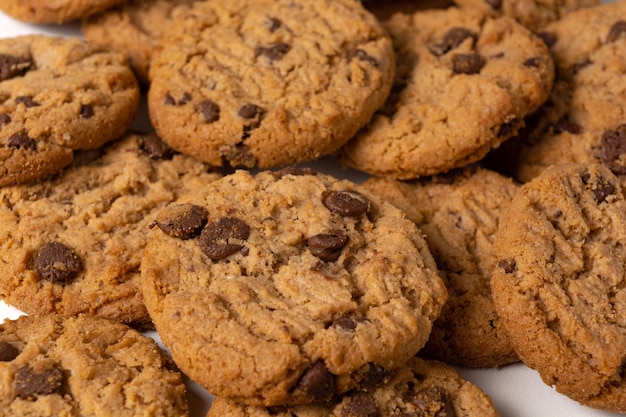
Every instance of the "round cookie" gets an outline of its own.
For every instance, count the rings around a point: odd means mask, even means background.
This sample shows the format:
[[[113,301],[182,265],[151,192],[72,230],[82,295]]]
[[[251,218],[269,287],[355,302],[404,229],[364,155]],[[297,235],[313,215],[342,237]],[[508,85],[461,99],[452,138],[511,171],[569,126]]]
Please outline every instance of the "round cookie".
[[[523,124],[524,117],[536,109],[547,97],[553,81],[553,63],[547,48],[538,37],[508,17],[489,18],[476,11],[449,8],[423,11],[408,15],[396,14],[384,23],[391,35],[396,53],[397,67],[394,85],[388,101],[374,116],[368,126],[364,129],[341,150],[340,157],[344,164],[375,175],[406,179],[435,174],[466,165],[482,158],[488,151],[514,135]]]
[[[96,44],[75,38],[59,38],[40,35],[27,35],[19,37],[0,39],[0,186],[12,185],[38,179],[56,172],[71,162],[75,150],[96,148],[122,135],[133,122],[139,105],[139,90],[136,78],[121,54],[111,52]]]
[[[420,232],[398,209],[368,193],[351,182],[308,171],[290,169],[277,172],[262,171],[255,175],[239,170],[168,206],[159,213],[141,265],[142,288],[146,305],[161,339],[185,374],[215,395],[254,405],[298,404],[325,401],[357,384],[374,367],[397,368],[418,352],[427,341],[432,325],[447,298],[447,292]]]
[[[626,360],[626,282],[624,266],[626,262],[626,203],[621,182],[608,168],[600,164],[565,164],[551,167],[520,188],[501,221],[494,243],[494,252],[497,260],[492,279],[492,294],[497,311],[521,360],[539,373],[546,384],[555,386],[556,390],[588,406],[626,413],[626,382],[624,378],[624,364]]]
[[[464,379],[451,367],[439,362],[426,360],[415,357],[407,362],[406,366],[394,371],[381,375],[380,385],[374,386],[366,386],[348,393],[331,401],[322,404],[267,408],[246,406],[218,397],[213,402],[206,417],[328,417],[351,416],[357,417],[378,416],[432,416],[495,417],[499,415],[495,409],[491,399],[479,387]]]
[[[171,155],[168,148],[154,135],[129,133],[118,141],[97,150],[80,152],[72,165],[54,177],[37,183],[0,188],[0,298],[29,314],[38,315],[54,312],[71,315],[83,312],[113,319],[137,326],[149,325],[150,321],[141,296],[139,268],[153,214],[185,192],[199,187],[220,177],[207,171],[206,165],[184,155]]]
[[[517,191],[518,186],[509,179],[492,171],[474,167],[409,182],[404,182],[387,178],[372,178],[364,182],[362,186],[400,208],[422,231],[448,288],[449,298],[440,316],[435,323],[428,342],[420,352],[420,356],[438,360],[464,367],[498,367],[518,360],[506,332],[495,311],[491,297],[490,281],[495,262],[493,251],[493,239],[504,211]]]
[[[558,73],[551,96],[528,123],[528,127],[516,139],[510,140],[486,159],[494,169],[513,176],[521,182],[529,181],[551,165],[569,163],[606,163],[617,173],[626,172],[626,156],[624,152],[626,141],[626,129],[623,114],[626,108],[626,96],[618,92],[626,69],[626,2],[618,1],[571,13],[559,21],[545,27],[540,34],[550,47]]]
[[[121,323],[105,319],[85,316],[64,318],[55,315],[37,317],[23,316],[13,321],[6,320],[0,326],[0,413],[7,416],[31,416],[46,417],[69,416],[93,417],[188,416],[188,406],[182,377],[171,360],[153,340]]]
[[[276,0],[234,0],[226,2],[196,2],[188,13],[179,14],[165,38],[164,46],[154,53],[150,70],[150,84],[148,103],[150,119],[161,137],[174,148],[215,166],[270,168],[313,160],[336,150],[368,122],[374,112],[388,97],[394,71],[394,56],[389,37],[376,18],[356,0],[318,0],[312,1]]]
[[[168,28],[172,24],[175,14],[180,12],[197,0],[128,0],[121,5],[84,19],[81,24],[81,30],[86,39],[105,45],[125,54],[138,79],[144,84],[148,84],[148,73],[151,57]]]
[[[0,0],[0,9],[9,15],[21,21],[40,24],[45,23],[61,24],[85,17],[93,14],[101,12],[111,7],[124,3],[127,0],[56,0],[52,1],[48,0]]]
[[[547,25],[562,18],[569,13],[583,8],[595,6],[601,4],[603,0],[454,0],[455,4],[462,8],[476,8],[484,12],[494,16],[510,16],[523,25],[533,31],[538,31]]]

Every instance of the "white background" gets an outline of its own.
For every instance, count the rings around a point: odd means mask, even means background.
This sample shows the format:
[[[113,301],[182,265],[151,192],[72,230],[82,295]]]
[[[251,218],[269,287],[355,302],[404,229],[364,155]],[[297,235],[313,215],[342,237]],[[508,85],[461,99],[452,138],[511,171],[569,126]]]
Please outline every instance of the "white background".
[[[458,369],[463,376],[483,389],[492,399],[496,408],[502,417],[602,417],[619,416],[623,414],[604,412],[581,406],[543,383],[537,373],[519,363],[498,369]],[[26,24],[13,20],[0,12],[0,37],[4,38],[33,33],[40,33],[64,36],[80,36],[80,28],[78,24],[71,24],[60,27],[52,25],[39,26]],[[202,388],[186,379],[191,417],[205,417],[210,404],[211,396]],[[322,160],[310,165],[319,171],[360,182],[365,178],[364,174],[343,170],[330,158],[323,158]],[[22,313],[0,300],[0,320],[17,318]],[[138,116],[136,127],[146,127],[147,118],[144,107]],[[147,335],[158,340],[158,336],[150,331]]]

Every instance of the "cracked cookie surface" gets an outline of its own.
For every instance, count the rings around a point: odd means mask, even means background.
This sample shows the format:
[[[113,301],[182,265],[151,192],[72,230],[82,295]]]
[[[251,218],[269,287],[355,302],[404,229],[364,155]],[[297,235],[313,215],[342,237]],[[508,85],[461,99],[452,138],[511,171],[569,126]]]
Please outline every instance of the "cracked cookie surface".
[[[494,243],[496,263],[492,279],[492,293],[496,309],[509,333],[511,341],[521,360],[538,371],[545,383],[585,405],[618,412],[626,412],[626,384],[624,380],[624,365],[626,361],[626,244],[626,203],[621,180],[601,164],[565,164],[549,168],[519,189],[500,224]]]
[[[188,407],[185,395],[186,389],[180,374],[171,360],[159,347],[155,341],[121,323],[101,318],[81,316],[64,318],[56,315],[38,317],[24,316],[12,321],[6,320],[0,326],[0,413],[4,416],[73,417],[134,417],[145,416],[182,417],[188,415]]]
[[[141,294],[139,282],[139,267],[152,214],[184,193],[219,178],[219,174],[208,172],[208,166],[186,156],[174,154],[154,135],[130,133],[119,140],[99,149],[78,154],[72,165],[54,177],[34,184],[0,187],[0,297],[28,314],[36,315],[54,312],[69,315],[85,312],[140,326],[150,322]]]
[[[130,127],[137,112],[139,101],[139,90],[136,78],[121,54],[111,52],[96,44],[75,38],[59,38],[42,35],[26,35],[21,37],[0,39],[0,186],[17,184],[42,178],[58,171],[72,161],[74,150],[93,149],[119,137]]]
[[[434,321],[446,300],[447,293],[428,249],[417,227],[397,209],[347,181],[338,180],[326,175],[290,170],[277,172],[262,171],[256,175],[241,170],[225,177],[163,209],[156,220],[142,263],[142,289],[147,307],[164,344],[183,371],[213,394],[250,404],[262,405],[307,403],[326,400],[348,389],[371,367],[397,368],[401,366],[425,344]]]
[[[163,47],[153,55],[148,100],[150,118],[160,136],[174,148],[216,166],[271,168],[313,160],[336,150],[368,122],[372,114],[386,99],[393,79],[394,57],[389,38],[377,19],[355,0],[275,1],[236,0],[225,2],[196,2],[187,13],[180,14],[167,35]]]

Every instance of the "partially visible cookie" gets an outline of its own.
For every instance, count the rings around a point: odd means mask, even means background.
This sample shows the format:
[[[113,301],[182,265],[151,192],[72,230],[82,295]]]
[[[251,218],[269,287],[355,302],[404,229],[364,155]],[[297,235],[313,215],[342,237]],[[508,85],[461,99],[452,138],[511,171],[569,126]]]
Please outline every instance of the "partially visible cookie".
[[[386,20],[394,14],[397,13],[412,13],[419,10],[448,7],[452,5],[452,0],[362,0],[363,5],[375,15],[381,21]]]
[[[560,20],[544,28],[540,34],[549,46],[557,68],[557,78],[549,99],[529,121],[528,126],[518,137],[504,144],[502,148],[489,155],[488,160],[495,169],[513,176],[522,182],[528,181],[551,165],[567,163],[594,163],[599,162],[609,165],[616,173],[626,172],[626,128],[623,115],[626,108],[626,96],[620,92],[626,67],[626,2],[618,1],[571,13]]]
[[[598,164],[565,164],[548,168],[521,188],[502,219],[494,243],[497,265],[492,276],[492,294],[497,311],[521,360],[539,373],[546,384],[555,386],[556,390],[588,406],[626,413],[626,382],[624,372],[626,356],[626,203],[621,181],[605,166]]]
[[[404,211],[409,219],[413,220],[422,231],[448,288],[449,299],[440,316],[435,323],[428,342],[420,352],[422,356],[465,367],[496,367],[519,360],[495,311],[491,297],[490,281],[495,262],[493,251],[493,239],[504,211],[517,191],[518,186],[509,179],[494,172],[479,168],[468,168],[462,170],[409,182],[404,182],[386,178],[372,178],[363,183],[363,187],[385,199]]]
[[[131,125],[137,112],[139,100],[139,90],[136,78],[121,54],[108,51],[101,46],[75,38],[59,38],[40,35],[27,35],[19,37],[0,39],[0,186],[17,184],[41,178],[54,173],[71,162],[75,150],[96,148],[122,135]]]
[[[21,21],[38,24],[45,23],[62,24],[94,14],[101,12],[111,7],[124,3],[127,0],[56,0],[52,1],[48,0],[0,0],[0,9],[9,15]]]
[[[150,118],[160,136],[174,148],[215,166],[270,168],[313,160],[336,150],[368,122],[372,114],[385,100],[390,90],[394,69],[394,55],[388,35],[376,18],[356,0],[232,0],[222,1],[196,2],[187,13],[180,14],[164,39],[164,46],[155,52],[151,63],[148,102]]]
[[[250,404],[261,405],[293,404],[323,401],[349,389],[373,369],[402,367],[426,342],[432,326],[448,296],[428,248],[419,231],[398,209],[347,181],[312,172],[290,169],[277,172],[262,171],[256,175],[240,170],[178,200],[159,213],[141,265],[142,288],[146,305],[161,339],[183,372],[215,395]]]
[[[392,36],[397,62],[397,71],[391,94],[386,104],[374,116],[369,124],[341,150],[340,158],[346,165],[375,175],[406,179],[435,174],[466,165],[482,158],[488,151],[514,135],[523,124],[524,117],[534,111],[548,96],[553,80],[553,62],[548,50],[539,37],[508,17],[489,18],[477,11],[448,8],[393,15],[384,25]]]
[[[181,374],[170,359],[153,340],[121,323],[105,319],[85,316],[64,318],[60,316],[50,315],[41,317],[23,316],[13,321],[5,320],[0,326],[0,411],[3,416],[27,416],[50,417],[66,416],[99,417],[136,417],[145,416],[182,417],[188,415],[188,406]]]
[[[173,15],[186,7],[190,6],[195,0],[129,0],[118,6],[82,20],[81,30],[85,38],[121,52],[125,54],[130,65],[141,82],[147,85],[148,79],[148,73],[151,57],[159,42],[173,20]]]
[[[510,16],[526,27],[534,31],[539,31],[544,27],[549,24],[560,19],[569,13],[583,8],[595,6],[601,4],[603,0],[454,0],[454,3],[463,8],[476,8],[489,14],[495,16]]]
[[[84,312],[140,326],[151,323],[142,299],[139,281],[139,266],[154,213],[184,193],[219,178],[218,174],[207,172],[207,166],[189,157],[173,153],[155,135],[131,133],[104,148],[79,153],[71,166],[52,178],[32,184],[0,187],[0,298],[32,316],[55,312],[70,315]]]
[[[440,362],[424,360],[416,357],[409,360],[405,366],[397,370],[381,374],[379,385],[365,386],[326,403],[286,407],[263,408],[243,405],[218,397],[214,400],[206,417],[332,417],[349,416],[357,417],[380,416],[398,417],[403,416],[434,416],[495,417],[499,415],[487,394],[478,387],[460,376],[455,369]]]

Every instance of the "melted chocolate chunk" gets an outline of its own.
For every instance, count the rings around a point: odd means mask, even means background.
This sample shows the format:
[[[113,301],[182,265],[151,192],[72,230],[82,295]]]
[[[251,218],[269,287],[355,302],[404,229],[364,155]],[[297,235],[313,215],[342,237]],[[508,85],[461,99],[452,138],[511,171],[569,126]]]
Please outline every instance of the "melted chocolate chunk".
[[[288,175],[300,176],[307,175],[316,175],[317,173],[316,171],[308,167],[299,168],[297,167],[285,167],[274,173],[277,178],[281,178]]]
[[[218,105],[214,102],[210,100],[203,100],[196,106],[196,111],[202,114],[206,123],[213,123],[219,120],[220,116],[220,109]]]
[[[272,17],[268,19],[268,28],[271,33],[272,33],[279,29],[282,25],[282,21],[277,18]]]
[[[626,21],[620,20],[612,25],[607,36],[606,42],[609,43],[614,42],[626,37]]]
[[[455,413],[451,402],[444,388],[440,387],[428,387],[415,392],[410,401],[418,410],[418,415],[432,416],[437,417],[454,417]]]
[[[152,133],[153,134],[145,134],[140,137],[140,144],[141,148],[151,159],[158,160],[170,158],[174,154],[174,150],[159,138],[156,134]]]
[[[35,371],[31,366],[25,365],[17,370],[12,383],[15,394],[22,399],[26,399],[33,400],[40,396],[48,395],[60,392],[63,385],[64,379],[63,372],[57,366],[51,366],[39,371]]]
[[[508,122],[504,123],[499,127],[497,136],[501,138],[505,138],[510,137],[513,135],[520,124],[520,119],[516,117],[513,118],[513,119]]]
[[[0,127],[11,122],[12,119],[11,118],[8,114],[2,113],[0,113]]]
[[[351,61],[356,58],[358,60],[372,64],[374,66],[379,66],[380,64],[378,60],[370,55],[366,51],[356,48],[349,51],[347,55],[348,61]]]
[[[542,59],[539,57],[532,57],[527,59],[526,59],[523,64],[524,66],[532,68],[539,68],[541,65]]]
[[[603,177],[599,177],[593,182],[590,173],[586,173],[581,176],[582,182],[586,185],[588,189],[592,192],[594,200],[599,204],[605,201],[607,197],[615,193],[615,186]]]
[[[208,212],[202,207],[191,204],[172,204],[160,211],[153,225],[158,226],[163,232],[172,237],[183,239],[189,239],[199,234],[207,222]]]
[[[328,401],[334,396],[336,388],[335,376],[330,372],[326,366],[322,361],[318,361],[305,371],[298,383],[296,389],[303,391],[309,398],[310,396],[312,402],[317,402]]]
[[[555,34],[556,33],[543,31],[536,34],[544,43],[548,48],[552,47],[558,40],[558,36]]]
[[[486,63],[486,61],[481,55],[474,53],[468,54],[458,54],[454,56],[453,61],[453,72],[457,74],[466,74],[470,75],[479,73]]]
[[[80,260],[73,250],[59,242],[52,242],[44,245],[39,251],[34,260],[34,268],[43,279],[56,283],[65,283],[72,279],[82,269]]]
[[[503,269],[504,269],[505,273],[509,274],[514,272],[517,271],[517,267],[516,262],[514,259],[506,259],[499,261],[498,266]]]
[[[92,106],[88,105],[82,105],[80,111],[80,116],[83,118],[88,119],[94,116],[94,111]]]
[[[255,51],[255,56],[263,56],[267,58],[271,61],[275,61],[280,60],[284,57],[284,55],[288,53],[291,48],[290,44],[282,43],[277,43],[267,47],[257,47]]]
[[[341,417],[378,417],[381,415],[374,397],[366,392],[357,392],[345,398],[346,399],[341,410]]]
[[[241,117],[247,119],[253,119],[257,117],[262,115],[264,111],[262,108],[254,104],[246,104],[239,109],[238,114]]]
[[[4,81],[24,74],[31,68],[32,64],[29,58],[5,54],[0,54],[0,81]]]
[[[200,235],[199,243],[202,250],[210,259],[215,260],[222,259],[242,249],[244,245],[243,242],[248,238],[250,231],[249,226],[243,221],[237,218],[231,217],[224,217],[205,226]]]
[[[22,104],[26,107],[29,108],[39,106],[40,104],[34,100],[32,96],[19,96],[15,98],[15,103],[18,104]]]
[[[440,56],[445,54],[451,50],[456,48],[462,44],[466,39],[471,38],[475,41],[477,36],[469,30],[465,28],[459,27],[454,27],[445,34],[443,39],[441,43],[430,47],[430,51],[435,55]]]
[[[601,158],[602,162],[607,163],[616,161],[619,158],[626,152],[626,124],[622,124],[614,130],[608,130],[603,133],[601,140]]]
[[[336,327],[347,332],[354,332],[358,324],[361,323],[367,322],[367,319],[359,317],[339,317],[333,321],[332,326]]]
[[[346,217],[358,217],[366,212],[369,207],[369,202],[363,195],[355,191],[333,191],[326,195],[323,200],[323,204],[333,213]]]
[[[37,146],[37,142],[33,139],[29,137],[27,133],[23,131],[11,135],[8,139],[8,146],[12,148],[30,150],[36,150]]]
[[[559,119],[556,123],[553,128],[554,133],[559,134],[564,132],[568,132],[574,134],[578,134],[582,133],[582,127],[579,125],[571,121],[567,115],[565,115]]]
[[[18,349],[9,342],[0,342],[0,362],[9,362],[16,358],[20,353]]]
[[[312,254],[324,261],[334,261],[338,259],[344,246],[348,243],[348,238],[346,234],[339,230],[335,230],[330,233],[316,235],[307,239],[307,244]]]

